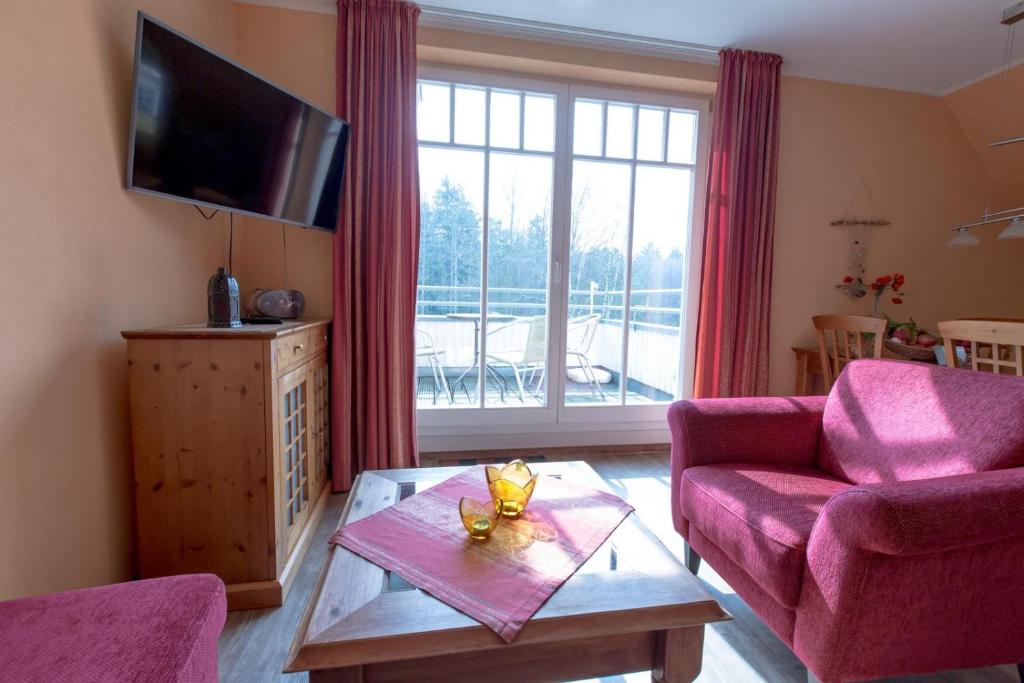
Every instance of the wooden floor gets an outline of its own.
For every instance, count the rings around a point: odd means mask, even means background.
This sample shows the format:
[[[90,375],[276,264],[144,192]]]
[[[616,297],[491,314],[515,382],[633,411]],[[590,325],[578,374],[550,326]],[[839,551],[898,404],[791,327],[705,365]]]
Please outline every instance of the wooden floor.
[[[230,613],[219,647],[221,678],[225,681],[284,681],[295,683],[308,681],[307,674],[284,675],[280,673],[298,621],[327,548],[327,540],[337,523],[344,501],[344,494],[332,496],[312,544],[284,606],[276,609]],[[790,651],[704,562],[698,575],[709,590],[734,617],[735,621],[709,626],[706,631],[704,661],[699,683],[804,683],[807,671]],[[631,455],[581,455],[604,477],[615,492],[630,502],[643,520],[671,550],[682,556],[682,540],[674,531],[670,516],[668,455],[647,453]],[[1019,683],[1014,666],[982,669],[886,680],[890,683]],[[638,683],[651,680],[646,673],[601,679],[601,683]]]

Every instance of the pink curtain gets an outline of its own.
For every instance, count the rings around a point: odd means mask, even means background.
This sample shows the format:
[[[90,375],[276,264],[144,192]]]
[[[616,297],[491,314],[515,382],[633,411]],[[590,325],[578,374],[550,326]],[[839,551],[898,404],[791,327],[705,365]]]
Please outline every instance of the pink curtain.
[[[720,56],[721,64],[714,109],[707,193],[694,394],[698,397],[754,396],[767,394],[773,238],[779,123],[780,56],[739,50],[723,50]]]
[[[419,198],[415,109],[416,97],[416,33],[419,7],[399,0],[338,0],[337,87],[337,113],[351,124],[339,229],[334,240],[332,354],[332,473],[334,490],[349,490],[356,474],[364,469],[416,467],[414,332],[419,230]]]

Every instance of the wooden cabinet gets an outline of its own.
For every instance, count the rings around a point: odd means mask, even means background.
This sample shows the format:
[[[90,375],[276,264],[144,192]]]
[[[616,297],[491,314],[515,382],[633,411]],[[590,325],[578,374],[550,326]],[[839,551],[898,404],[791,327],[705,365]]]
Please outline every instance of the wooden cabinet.
[[[122,332],[127,339],[139,566],[143,578],[194,572],[214,572],[228,584],[229,609],[280,606],[299,567],[327,499],[329,448],[328,320],[309,320],[231,329],[213,329],[201,324]]]

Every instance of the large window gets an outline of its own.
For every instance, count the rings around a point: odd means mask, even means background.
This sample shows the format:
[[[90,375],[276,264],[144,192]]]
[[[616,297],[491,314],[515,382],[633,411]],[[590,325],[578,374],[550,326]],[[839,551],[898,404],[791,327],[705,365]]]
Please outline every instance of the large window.
[[[416,336],[417,399],[422,425],[467,425],[588,422],[623,423],[663,419],[665,403],[687,394],[691,378],[695,290],[693,261],[699,256],[694,223],[706,102],[662,95],[592,89],[484,75],[430,71],[418,82],[418,120],[422,226]]]

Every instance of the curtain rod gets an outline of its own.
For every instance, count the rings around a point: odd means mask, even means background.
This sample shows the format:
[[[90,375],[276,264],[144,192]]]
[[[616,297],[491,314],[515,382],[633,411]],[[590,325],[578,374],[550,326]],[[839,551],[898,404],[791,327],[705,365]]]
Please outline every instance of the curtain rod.
[[[1006,216],[995,218],[991,218],[973,223],[958,225],[949,229],[952,231],[962,230],[998,223],[1009,222],[1018,218],[1024,218],[1024,214],[1021,214],[1013,216]]]
[[[417,2],[421,10],[420,24],[440,28],[469,29],[516,37],[533,37],[539,39],[587,42],[591,46],[617,47],[621,50],[659,54],[686,55],[717,64],[720,48],[707,45],[640,36],[615,32],[560,25],[546,22],[504,17],[476,12],[445,8]]]

